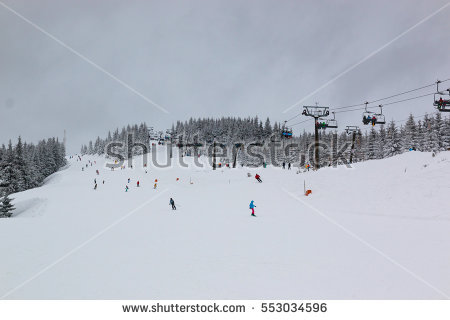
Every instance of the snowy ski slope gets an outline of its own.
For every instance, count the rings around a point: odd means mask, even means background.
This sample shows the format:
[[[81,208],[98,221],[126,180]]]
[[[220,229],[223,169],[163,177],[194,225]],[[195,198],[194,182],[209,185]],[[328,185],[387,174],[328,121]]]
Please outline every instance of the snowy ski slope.
[[[146,174],[139,157],[135,159],[134,168],[110,170],[104,167],[105,158],[84,156],[81,163],[72,158],[67,168],[51,176],[43,187],[12,195],[17,209],[13,218],[0,220],[0,296],[5,299],[312,299],[440,299],[450,296],[450,152],[443,152],[434,157],[429,153],[410,152],[396,157],[359,163],[352,168],[326,168],[296,175],[296,167],[289,171],[271,167],[255,169],[242,168],[217,170],[175,167],[163,169],[150,168]],[[251,217],[248,206],[251,200],[255,201],[257,218]],[[178,210],[172,211],[169,205],[169,197],[174,197]],[[303,182],[313,192],[308,198],[303,195]],[[88,160],[96,161],[96,165],[80,170]],[[257,171],[264,181],[260,185],[253,177]],[[93,178],[97,179],[98,189],[93,191]],[[158,179],[158,189],[153,189],[154,179]],[[128,177],[130,190],[125,192]],[[142,187],[135,187],[138,179]]]

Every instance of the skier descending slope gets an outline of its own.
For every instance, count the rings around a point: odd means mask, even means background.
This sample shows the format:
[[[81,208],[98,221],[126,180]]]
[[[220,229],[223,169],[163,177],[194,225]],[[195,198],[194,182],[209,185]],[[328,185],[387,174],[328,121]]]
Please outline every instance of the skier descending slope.
[[[250,203],[249,207],[252,211],[251,216],[255,216],[254,207],[255,209],[256,205],[254,205],[254,201],[252,200]]]
[[[170,198],[169,204],[172,206],[172,210],[176,210],[175,202],[174,202],[173,198]]]
[[[259,174],[257,174],[256,173],[255,178],[258,182],[262,183],[262,179],[261,181]]]

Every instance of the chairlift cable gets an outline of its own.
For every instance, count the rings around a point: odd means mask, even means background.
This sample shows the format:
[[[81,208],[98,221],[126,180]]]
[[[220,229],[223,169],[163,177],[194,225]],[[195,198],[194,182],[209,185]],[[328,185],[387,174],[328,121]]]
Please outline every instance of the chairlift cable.
[[[294,119],[301,115],[301,113],[298,114],[291,118],[285,121],[285,123],[289,122]]]
[[[306,122],[311,120],[313,119],[309,119],[308,117],[308,119],[298,122],[290,126],[292,127]]]
[[[422,98],[428,96],[435,94],[433,93],[428,93],[426,94],[409,98],[391,102],[383,104],[383,106],[385,106],[399,103],[416,99]],[[364,107],[362,108],[357,108],[349,110],[337,111],[334,112],[336,113],[342,113],[356,111],[360,110],[364,110],[367,109]],[[369,107],[366,108],[374,108],[380,107],[378,106],[369,106]]]
[[[367,102],[369,103],[373,103],[385,100],[402,95],[416,91],[430,87],[431,87],[437,84],[435,82],[432,84],[426,85],[421,87],[409,90],[396,94],[386,97],[370,101]],[[337,110],[351,108],[365,105],[365,103],[359,103],[361,104],[356,104],[345,106],[344,106],[333,108],[333,110]],[[440,79],[440,83],[442,83],[450,80],[450,77],[449,79],[441,80]]]

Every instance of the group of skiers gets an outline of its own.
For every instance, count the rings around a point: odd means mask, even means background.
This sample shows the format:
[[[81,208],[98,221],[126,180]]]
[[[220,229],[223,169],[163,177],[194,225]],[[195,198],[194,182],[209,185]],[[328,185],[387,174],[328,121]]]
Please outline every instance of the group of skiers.
[[[249,209],[251,209],[251,216],[252,216],[256,217],[255,212],[256,205],[255,205],[253,200],[252,199],[249,205]],[[172,210],[177,210],[174,199],[171,197],[169,201],[169,205],[171,206]],[[125,187],[125,192],[128,192],[129,188],[128,184],[132,183],[131,182],[131,178],[128,178],[127,182],[128,182]],[[259,174],[255,174],[255,178],[259,183],[263,183]],[[94,177],[94,190],[97,190],[98,186],[96,177],[95,179]],[[155,178],[154,189],[156,189],[157,188],[157,184],[158,180],[156,179]],[[136,183],[136,187],[140,187],[140,182],[139,179]],[[100,174],[99,170],[96,170],[96,175],[100,175]],[[292,164],[288,163],[288,169],[290,169]],[[95,163],[88,161],[91,166]],[[283,169],[285,168],[285,164],[283,161]],[[102,180],[102,184],[105,184],[105,180]],[[84,165],[81,170],[84,171]],[[86,164],[86,167],[88,167],[88,164]],[[177,178],[178,182],[179,178]],[[79,159],[76,160],[79,161]]]
[[[443,106],[445,110],[445,107],[450,105],[450,99],[448,100],[444,100],[441,96],[437,103],[438,108],[439,110],[443,108]]]
[[[96,177],[94,180],[94,190],[97,190],[97,186],[98,188]],[[105,180],[103,180],[102,182],[103,186],[105,184]]]
[[[131,180],[131,178],[128,178],[128,183],[125,188],[125,192],[128,192],[129,189],[128,184],[130,184]],[[140,187],[140,182],[139,179],[136,183],[136,187],[140,188],[138,187]]]
[[[366,124],[371,123],[373,127],[377,123],[377,119],[375,115],[372,116],[368,115],[366,116],[368,117],[364,116],[363,119],[363,123]]]
[[[284,161],[282,164],[282,168],[285,169],[286,168],[286,164]],[[291,168],[291,164],[289,161],[288,166],[288,170],[292,169]]]

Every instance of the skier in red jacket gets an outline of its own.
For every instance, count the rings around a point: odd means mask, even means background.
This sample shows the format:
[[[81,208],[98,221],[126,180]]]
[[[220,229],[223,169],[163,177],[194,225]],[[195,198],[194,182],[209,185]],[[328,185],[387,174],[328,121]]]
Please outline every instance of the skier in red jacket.
[[[256,174],[255,177],[256,180],[261,183],[262,181],[260,178],[259,174]]]

